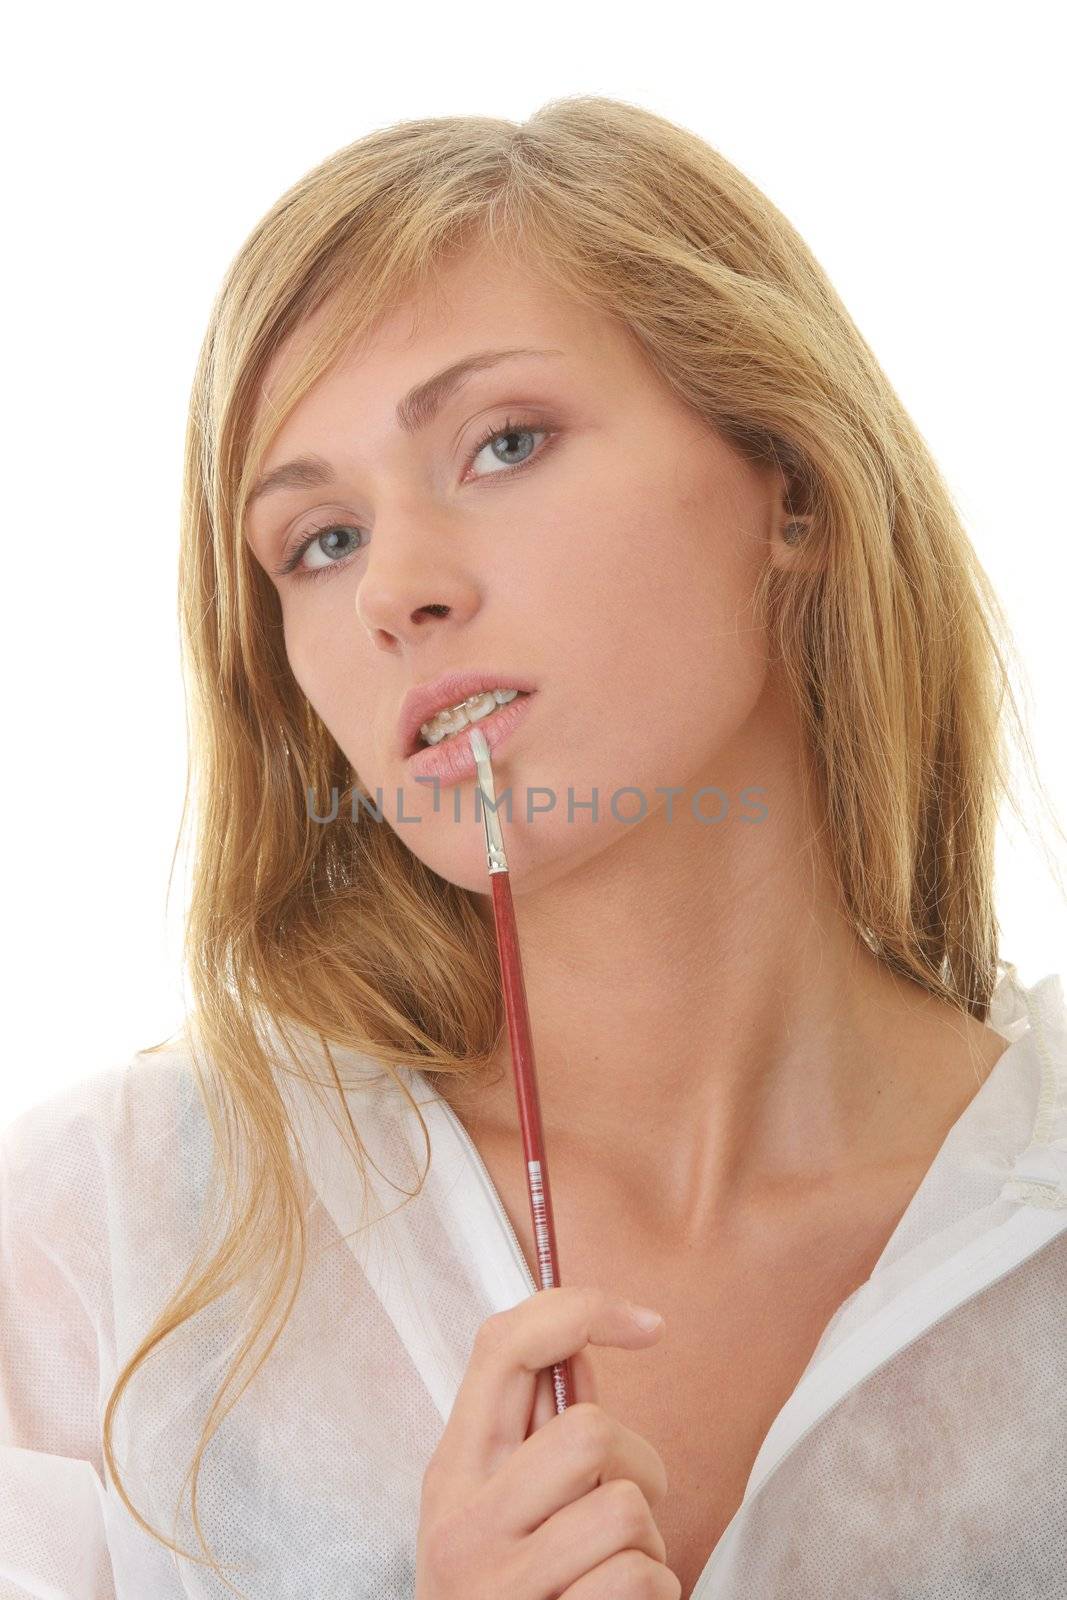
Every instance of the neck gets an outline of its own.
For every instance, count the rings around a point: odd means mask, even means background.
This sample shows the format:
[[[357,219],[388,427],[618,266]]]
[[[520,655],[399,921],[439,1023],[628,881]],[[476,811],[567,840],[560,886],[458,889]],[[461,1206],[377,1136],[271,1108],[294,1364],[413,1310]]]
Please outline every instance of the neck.
[[[670,821],[665,807],[632,826],[581,865],[556,878],[542,862],[517,870],[510,838],[508,852],[550,1170],[601,1171],[606,1181],[626,1187],[653,1226],[711,1227],[740,1199],[774,1187],[780,1193],[834,1181],[855,1168],[909,1161],[921,1145],[915,1113],[943,1079],[941,1122],[976,1092],[975,1042],[988,1029],[887,969],[851,930],[827,862],[809,843],[814,833],[799,785],[797,751],[762,728],[717,777],[700,779],[676,800]],[[436,1082],[475,1137],[520,1141],[507,1032],[487,1077],[464,1089]],[[724,821],[711,825],[695,820],[688,799],[704,783],[714,783],[731,801]],[[704,795],[704,814],[715,816],[720,797]],[[478,910],[492,929],[491,901],[485,895]],[[746,804],[740,791],[760,786]]]

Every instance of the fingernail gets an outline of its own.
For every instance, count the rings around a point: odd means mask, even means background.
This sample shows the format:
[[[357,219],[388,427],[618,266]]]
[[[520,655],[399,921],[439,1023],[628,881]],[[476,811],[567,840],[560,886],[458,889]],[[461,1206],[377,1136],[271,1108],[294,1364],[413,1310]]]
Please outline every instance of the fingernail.
[[[649,1308],[630,1303],[628,1303],[628,1311],[635,1322],[644,1330],[652,1330],[661,1324],[664,1320],[661,1314]]]

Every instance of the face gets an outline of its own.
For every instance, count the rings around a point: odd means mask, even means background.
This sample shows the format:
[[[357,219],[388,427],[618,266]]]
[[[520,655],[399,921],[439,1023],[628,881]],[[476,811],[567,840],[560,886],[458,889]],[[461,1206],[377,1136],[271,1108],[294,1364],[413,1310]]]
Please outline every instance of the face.
[[[328,459],[335,478],[327,487],[284,487],[254,500],[244,529],[253,552],[278,589],[290,670],[375,801],[380,790],[384,821],[429,868],[462,887],[487,893],[484,835],[474,776],[444,788],[415,782],[398,746],[398,717],[406,691],[457,668],[500,668],[537,685],[522,721],[492,757],[497,797],[512,791],[500,814],[512,880],[536,888],[653,822],[667,804],[664,788],[726,787],[732,748],[758,709],[766,684],[765,642],[750,611],[753,589],[786,518],[782,478],[749,465],[651,371],[628,331],[570,301],[555,287],[481,252],[450,266],[433,297],[399,311],[305,396],[272,440],[262,471],[309,453]],[[516,346],[552,354],[515,357],[467,377],[428,425],[413,434],[398,426],[395,405],[415,384],[471,353]],[[265,376],[263,399],[295,345],[291,340]],[[278,571],[311,538],[293,571]]]

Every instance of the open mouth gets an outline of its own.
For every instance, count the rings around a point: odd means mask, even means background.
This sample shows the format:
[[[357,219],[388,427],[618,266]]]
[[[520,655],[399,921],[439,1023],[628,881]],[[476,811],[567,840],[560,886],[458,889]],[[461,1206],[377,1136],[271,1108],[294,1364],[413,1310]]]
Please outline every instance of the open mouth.
[[[431,743],[424,738],[420,729],[416,739],[415,752],[427,749],[436,749],[455,740],[458,735],[465,734],[470,727],[492,721],[497,713],[515,700],[529,697],[529,691],[517,690],[511,701],[497,703],[493,708],[474,715],[465,711],[463,723],[446,732],[443,737]]]

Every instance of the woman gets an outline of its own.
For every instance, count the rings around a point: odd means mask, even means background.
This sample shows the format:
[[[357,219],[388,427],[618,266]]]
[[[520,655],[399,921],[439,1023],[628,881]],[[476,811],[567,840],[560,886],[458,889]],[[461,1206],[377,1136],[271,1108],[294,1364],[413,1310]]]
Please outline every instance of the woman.
[[[184,1035],[28,1114],[5,1137],[4,1459],[0,1570],[27,1593],[327,1595],[693,1596],[1052,1596],[1067,1554],[1052,1515],[1067,1362],[1058,1328],[1067,1259],[1067,1018],[1056,974],[1027,990],[998,952],[992,845],[1006,780],[1004,620],[926,446],[815,260],[787,221],[736,169],[690,133],[628,104],[589,98],[555,101],[521,126],[490,118],[434,118],[380,130],[339,152],[285,194],[238,252],[214,309],[190,406],[181,587],[199,819],[187,944],[194,1002]],[[539,1295],[473,773],[447,752],[466,745],[464,701],[493,746],[533,1029],[564,1286]],[[591,1482],[522,1522],[515,1494],[572,1459],[581,1426],[605,1451]],[[572,1341],[579,1405],[557,1417],[533,1320],[549,1302],[541,1338]],[[666,1329],[638,1356],[588,1287],[661,1310]],[[521,1420],[477,1484],[459,1469],[475,1433],[502,1428],[504,1384]],[[603,1548],[610,1479],[637,1517]],[[426,782],[424,744],[440,742],[443,778]]]

